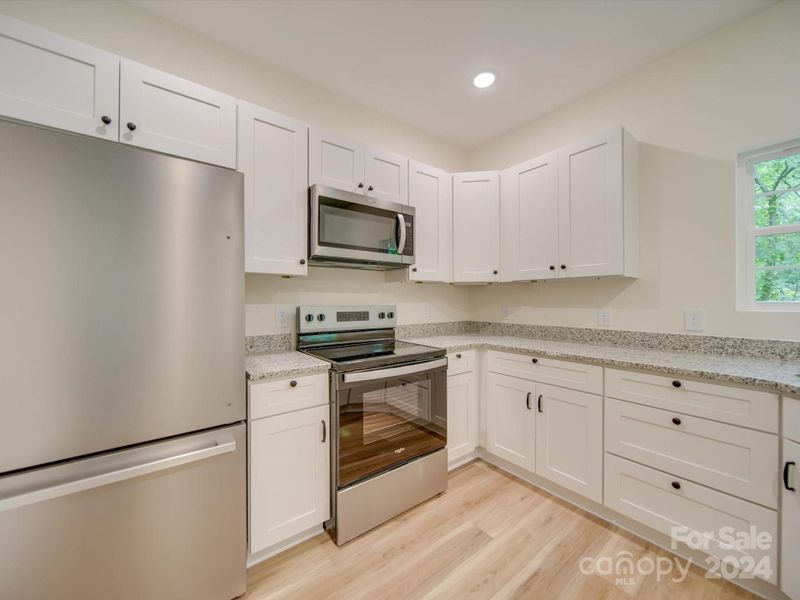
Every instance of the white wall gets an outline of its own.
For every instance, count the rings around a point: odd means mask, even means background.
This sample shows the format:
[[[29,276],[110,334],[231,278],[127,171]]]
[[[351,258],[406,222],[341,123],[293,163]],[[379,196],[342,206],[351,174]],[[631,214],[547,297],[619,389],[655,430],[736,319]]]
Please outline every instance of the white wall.
[[[244,99],[319,126],[337,130],[375,145],[451,171],[464,170],[467,158],[466,151],[389,117],[380,114],[273,67],[123,2],[99,1],[16,2],[0,1],[0,11],[33,24]],[[275,308],[303,304],[366,303],[381,302],[397,304],[400,323],[464,319],[468,317],[468,296],[466,290],[445,285],[406,285],[385,283],[383,273],[311,268],[307,278],[287,279],[270,276],[247,276],[246,281],[246,335],[256,335],[280,332],[275,323]]]
[[[788,1],[778,4],[682,48],[606,86],[552,112],[469,153],[470,169],[501,169],[587,135],[622,123],[640,142],[641,230],[641,277],[635,281],[616,280],[558,281],[545,283],[485,287],[471,290],[470,301],[472,318],[499,321],[503,305],[513,310],[508,320],[539,324],[597,327],[596,308],[611,307],[613,328],[673,332],[683,331],[683,309],[705,309],[706,333],[767,338],[800,339],[800,313],[747,313],[735,311],[734,163],[737,153],[753,147],[800,136],[800,87],[795,76],[800,59],[800,2]]]

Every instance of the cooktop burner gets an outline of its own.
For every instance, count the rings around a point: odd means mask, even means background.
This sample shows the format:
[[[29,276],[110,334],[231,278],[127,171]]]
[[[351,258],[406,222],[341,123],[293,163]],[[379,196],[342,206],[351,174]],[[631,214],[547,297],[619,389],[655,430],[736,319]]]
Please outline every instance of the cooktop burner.
[[[380,340],[361,343],[347,344],[310,348],[302,348],[309,355],[331,362],[333,370],[342,371],[361,370],[414,362],[445,356],[445,350],[438,348],[413,343],[394,340]]]

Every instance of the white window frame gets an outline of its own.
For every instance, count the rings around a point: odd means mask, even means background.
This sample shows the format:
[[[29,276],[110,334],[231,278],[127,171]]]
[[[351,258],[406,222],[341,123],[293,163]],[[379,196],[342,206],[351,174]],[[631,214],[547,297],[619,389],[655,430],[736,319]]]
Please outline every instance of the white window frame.
[[[800,302],[757,302],[755,298],[755,239],[757,235],[800,232],[800,224],[784,225],[762,228],[755,228],[755,209],[754,172],[753,165],[760,162],[800,153],[800,138],[746,152],[739,155],[737,162],[736,187],[737,206],[736,215],[736,264],[737,311],[779,312],[800,312]]]

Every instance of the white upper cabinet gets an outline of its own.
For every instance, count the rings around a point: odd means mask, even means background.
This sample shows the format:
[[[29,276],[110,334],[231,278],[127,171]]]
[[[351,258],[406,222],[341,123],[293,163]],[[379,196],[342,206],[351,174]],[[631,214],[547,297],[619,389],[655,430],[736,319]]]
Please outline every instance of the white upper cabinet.
[[[119,60],[117,56],[29,25],[10,17],[0,16],[0,115],[68,131],[118,141],[119,84]]]
[[[363,193],[365,186],[365,175],[364,146],[359,142],[338,134],[312,127],[309,130],[309,185],[319,184],[353,192]]]
[[[408,177],[409,161],[407,157],[388,152],[372,147],[366,146],[365,151],[365,194],[381,200],[406,204],[408,203]]]
[[[327,130],[311,127],[309,131],[309,185],[319,184],[357,193],[361,193],[381,200],[408,204],[408,158],[365,145],[358,141]]]
[[[238,169],[244,173],[245,247],[245,272],[287,275],[307,275],[307,248],[308,128],[304,123],[240,100],[238,116]]]
[[[499,172],[495,171],[459,173],[453,175],[453,278],[455,282],[489,282],[500,281],[500,197]]]
[[[409,278],[413,281],[425,281],[448,282],[452,281],[452,176],[444,171],[412,160],[410,164],[409,187],[409,204],[415,208],[414,229],[415,264],[409,269]]]
[[[615,128],[558,150],[559,202],[559,277],[574,277],[617,275],[636,276],[638,272],[638,204],[636,178],[637,149],[635,140],[621,128]]]
[[[501,175],[502,253],[502,281],[539,280],[557,277],[559,272],[558,253],[558,216],[557,153],[552,152],[503,171]]]
[[[236,168],[236,100],[232,97],[203,86],[143,65],[122,59],[120,73],[120,142],[230,168]]]

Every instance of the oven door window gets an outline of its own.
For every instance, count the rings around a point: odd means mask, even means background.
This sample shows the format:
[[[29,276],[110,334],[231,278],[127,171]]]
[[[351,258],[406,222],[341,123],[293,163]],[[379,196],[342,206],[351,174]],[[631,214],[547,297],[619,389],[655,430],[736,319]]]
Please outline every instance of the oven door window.
[[[339,436],[338,459],[338,486],[341,488],[414,458],[445,447],[446,443],[446,371],[441,370],[370,382],[348,384],[339,390],[338,399]]]

